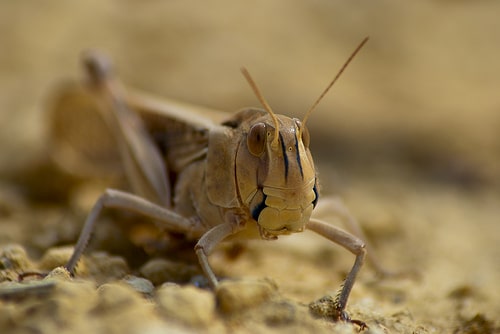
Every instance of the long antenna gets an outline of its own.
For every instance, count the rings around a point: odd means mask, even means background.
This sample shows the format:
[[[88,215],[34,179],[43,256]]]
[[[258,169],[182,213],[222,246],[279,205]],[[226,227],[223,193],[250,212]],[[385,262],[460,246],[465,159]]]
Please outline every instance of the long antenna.
[[[365,37],[361,43],[360,43],[347,60],[338,72],[334,78],[309,109],[306,113],[302,121],[302,126],[299,131],[299,138],[302,133],[302,129],[304,128],[306,123],[309,116],[315,109],[319,103],[327,93],[340,76],[344,71],[349,64],[359,51],[369,39],[369,37]]]
[[[279,136],[278,137],[279,131],[279,123],[277,118],[275,114],[263,96],[255,82],[248,71],[245,67],[241,67],[241,71],[251,87],[257,97],[264,108],[270,115],[272,119],[275,126],[275,135],[273,139],[272,145],[275,146],[277,145]]]

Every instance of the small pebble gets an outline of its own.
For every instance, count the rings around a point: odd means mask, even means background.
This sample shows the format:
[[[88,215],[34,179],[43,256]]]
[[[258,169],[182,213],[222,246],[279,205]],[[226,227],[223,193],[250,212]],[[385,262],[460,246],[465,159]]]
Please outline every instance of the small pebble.
[[[197,327],[207,326],[213,323],[215,311],[215,303],[213,295],[211,292],[197,288],[193,286],[181,286],[173,284],[165,284],[157,291],[157,301],[160,308],[161,314],[168,318],[179,322],[185,325]]]
[[[113,325],[108,328],[112,328],[111,333],[149,333],[149,328],[156,327],[162,323],[161,319],[154,304],[150,301],[144,298],[129,285],[122,280],[117,282],[102,284],[98,289],[98,301],[96,306],[91,311],[94,316],[100,319],[102,323]],[[103,331],[108,333],[111,331]]]
[[[87,264],[90,272],[95,279],[99,282],[108,282],[114,280],[118,280],[124,278],[130,271],[126,262],[125,259],[119,256],[114,256],[110,255],[105,252],[95,252],[87,257]]]
[[[56,320],[61,321],[68,316],[81,316],[92,309],[97,303],[98,298],[95,283],[87,280],[80,280],[76,279],[68,281],[60,280],[47,280],[47,282],[55,282],[55,293],[49,298],[52,302],[53,305],[57,305],[57,309],[53,310],[54,317],[61,317]],[[71,309],[71,313],[67,311]]]
[[[27,255],[25,250],[22,246],[15,244],[4,245],[0,250],[0,270],[12,269],[15,270],[28,270],[32,268],[32,265]]]
[[[147,279],[131,275],[128,275],[122,280],[129,285],[136,291],[143,295],[143,296],[150,297],[153,295],[154,289],[154,285],[148,280]]]
[[[156,258],[149,261],[140,268],[140,274],[152,282],[156,286],[166,282],[184,283],[189,282],[191,278],[199,273],[199,269],[196,265],[192,265],[181,262],[176,262],[160,258]]]
[[[223,313],[228,314],[235,313],[261,305],[261,304],[270,300],[277,295],[277,284],[269,279],[255,280],[243,279],[245,280],[228,280],[220,283],[216,290],[216,297],[219,310]]]
[[[40,260],[38,265],[41,270],[51,271],[55,268],[63,266],[67,263],[73,253],[73,246],[67,246],[65,247],[56,247],[48,249]],[[75,271],[84,276],[88,271],[85,258],[82,257],[78,263]]]
[[[63,280],[67,280],[65,281],[71,280],[71,275],[68,270],[64,267],[57,267],[50,272],[49,272],[45,278],[44,277],[45,280],[50,279]]]
[[[327,318],[335,318],[337,314],[335,307],[335,298],[328,295],[310,303],[309,305],[309,309],[312,315],[316,317]]]
[[[142,303],[143,301],[139,294],[135,292],[131,286],[123,282],[114,282],[112,283],[107,283],[100,286],[97,290],[99,298],[99,303],[96,309],[108,312],[119,311],[120,309],[124,309],[131,308],[138,304]]]

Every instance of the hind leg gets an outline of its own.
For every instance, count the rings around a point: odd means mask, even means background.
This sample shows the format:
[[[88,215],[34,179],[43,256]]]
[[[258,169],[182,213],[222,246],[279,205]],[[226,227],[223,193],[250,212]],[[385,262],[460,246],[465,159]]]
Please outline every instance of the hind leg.
[[[86,219],[73,253],[65,268],[72,274],[74,274],[74,270],[77,263],[85,250],[94,231],[96,223],[101,213],[104,208],[115,208],[134,212],[151,219],[155,221],[160,229],[186,234],[188,236],[195,236],[202,235],[205,231],[205,229],[198,220],[186,218],[169,209],[165,208],[136,195],[113,189],[107,189],[100,197],[97,201]]]

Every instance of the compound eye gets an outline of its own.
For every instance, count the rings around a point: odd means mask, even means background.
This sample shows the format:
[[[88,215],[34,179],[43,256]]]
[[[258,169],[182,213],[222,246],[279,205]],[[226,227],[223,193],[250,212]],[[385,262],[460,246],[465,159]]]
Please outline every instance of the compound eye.
[[[305,148],[308,148],[310,143],[310,135],[308,130],[306,126],[303,126],[301,121],[297,120],[295,120],[298,128],[301,132],[301,139]]]
[[[249,150],[251,154],[255,156],[259,156],[263,153],[265,146],[267,138],[267,131],[265,123],[255,123],[251,128],[247,137],[247,145]]]

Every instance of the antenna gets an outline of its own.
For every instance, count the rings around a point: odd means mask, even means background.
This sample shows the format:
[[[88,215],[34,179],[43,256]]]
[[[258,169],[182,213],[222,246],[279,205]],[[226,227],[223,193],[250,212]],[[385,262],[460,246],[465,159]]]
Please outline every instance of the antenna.
[[[278,137],[279,129],[279,123],[275,113],[274,113],[269,105],[263,96],[255,82],[246,68],[242,67],[241,70],[244,76],[253,90],[256,96],[257,97],[264,108],[270,115],[272,119],[275,126],[276,132],[273,140],[272,145],[275,146],[277,145],[279,136]]]
[[[315,109],[319,103],[338,79],[343,72],[359,51],[369,39],[369,37],[365,37],[363,40],[352,53],[333,79],[322,93],[309,109],[306,113],[302,121],[302,126],[299,130],[299,138],[301,137],[302,131],[310,115]]]

